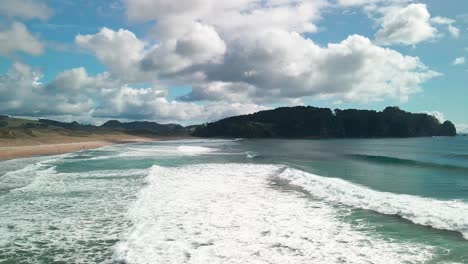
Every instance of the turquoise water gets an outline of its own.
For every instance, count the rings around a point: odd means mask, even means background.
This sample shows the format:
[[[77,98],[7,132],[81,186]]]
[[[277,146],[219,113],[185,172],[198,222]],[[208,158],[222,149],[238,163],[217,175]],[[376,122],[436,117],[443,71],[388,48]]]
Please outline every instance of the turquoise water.
[[[57,156],[29,158],[0,162],[0,263],[468,263],[468,137],[445,138],[321,140],[190,140],[118,145]]]

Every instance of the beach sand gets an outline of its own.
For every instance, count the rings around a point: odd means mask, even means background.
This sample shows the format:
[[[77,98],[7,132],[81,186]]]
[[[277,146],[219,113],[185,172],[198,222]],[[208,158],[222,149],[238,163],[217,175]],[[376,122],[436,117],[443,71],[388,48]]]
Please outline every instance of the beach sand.
[[[179,137],[147,137],[135,136],[124,134],[116,133],[114,134],[100,134],[81,137],[63,137],[39,138],[32,140],[0,140],[0,160],[29,157],[43,155],[54,155],[68,153],[87,149],[91,149],[114,144],[119,144],[137,142],[147,142],[158,141],[168,139],[181,138]]]

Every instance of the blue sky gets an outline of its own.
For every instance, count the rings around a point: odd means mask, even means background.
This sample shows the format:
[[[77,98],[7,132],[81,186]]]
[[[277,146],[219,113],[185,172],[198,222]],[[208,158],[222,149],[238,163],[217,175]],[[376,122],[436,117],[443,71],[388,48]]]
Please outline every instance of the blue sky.
[[[110,1],[58,1],[6,0],[0,3],[0,37],[9,39],[9,46],[0,49],[0,110],[6,114],[33,116],[98,123],[109,118],[173,121],[187,124],[218,119],[229,115],[246,113],[281,105],[305,104],[333,108],[357,108],[381,110],[391,104],[413,112],[436,111],[463,128],[468,122],[468,86],[468,4],[462,0],[436,1],[384,0],[336,0],[271,1],[235,0],[220,4],[209,0],[189,1],[144,0]],[[20,28],[14,24],[23,24],[30,38],[8,37]],[[30,46],[19,42],[29,40]],[[415,65],[414,58],[421,64]]]

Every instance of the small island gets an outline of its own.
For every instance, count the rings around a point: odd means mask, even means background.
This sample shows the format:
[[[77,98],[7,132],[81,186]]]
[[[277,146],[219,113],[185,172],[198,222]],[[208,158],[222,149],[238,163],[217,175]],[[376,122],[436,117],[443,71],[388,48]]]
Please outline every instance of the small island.
[[[245,138],[391,138],[443,136],[456,136],[456,129],[453,123],[449,121],[441,123],[434,116],[423,113],[412,113],[404,111],[397,107],[388,107],[381,111],[350,109],[346,110],[323,108],[308,106],[298,106],[294,107],[282,107],[272,110],[261,111],[256,113],[231,117],[199,126],[192,135],[199,137],[222,137]]]

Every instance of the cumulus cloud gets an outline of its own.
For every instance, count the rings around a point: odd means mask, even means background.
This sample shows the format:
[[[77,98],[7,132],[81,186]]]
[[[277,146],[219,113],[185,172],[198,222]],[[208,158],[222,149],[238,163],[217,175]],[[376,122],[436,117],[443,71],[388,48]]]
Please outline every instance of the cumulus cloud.
[[[41,1],[37,0],[2,0],[0,3],[0,16],[15,18],[28,19],[32,19],[36,18],[38,19],[45,20],[51,16],[52,11],[46,4]]]
[[[232,87],[224,92],[238,96],[243,91],[248,99],[264,101],[278,101],[282,98],[295,98],[307,96],[313,96],[319,98],[330,98],[348,101],[370,101],[390,98],[406,100],[410,94],[420,91],[419,85],[426,80],[438,75],[429,70],[415,57],[404,56],[393,50],[382,48],[373,44],[369,39],[356,35],[351,36],[341,42],[322,47],[296,33],[278,32],[267,32],[250,37],[246,33],[242,50],[234,49],[230,51],[225,64],[207,71],[207,76],[212,80],[237,83],[241,82],[246,84],[243,89],[236,89],[233,93],[229,93]]]
[[[116,31],[106,28],[101,29],[101,31],[93,35],[78,35],[75,40],[79,46],[94,53],[111,71],[120,77],[132,81],[139,82],[152,81],[163,75],[169,74],[180,71],[195,65],[220,62],[226,50],[225,44],[213,27],[196,22],[191,24],[191,29],[177,39],[169,39],[163,42],[156,44],[148,44],[139,39],[130,31],[121,29]]]
[[[262,1],[250,0],[228,1],[199,0],[194,1],[158,1],[134,0],[126,2],[129,19],[143,21],[157,21],[153,34],[153,39],[143,41],[130,31],[122,29],[116,31],[106,28],[93,35],[78,35],[75,42],[81,47],[93,53],[110,69],[112,75],[128,82],[159,82],[192,85],[192,91],[170,102],[163,96],[157,96],[154,88],[143,90],[123,89],[109,97],[118,100],[105,107],[113,111],[98,111],[99,115],[110,115],[114,113],[127,116],[132,114],[130,108],[141,109],[138,116],[166,116],[149,106],[162,105],[168,109],[187,108],[193,113],[198,112],[191,108],[203,101],[206,106],[244,104],[254,106],[293,102],[299,102],[305,97],[343,101],[364,102],[391,99],[405,101],[413,94],[421,91],[421,84],[440,74],[427,68],[417,57],[405,56],[394,50],[378,46],[365,36],[353,35],[338,43],[331,43],[326,46],[320,46],[303,34],[317,31],[315,23],[320,17],[321,10],[327,6],[327,1],[290,1],[276,0]],[[425,5],[416,5],[403,12],[413,13],[413,8],[427,10]],[[129,100],[128,104],[117,98],[147,98],[144,100]],[[176,118],[183,118],[184,114],[171,112]],[[430,14],[422,14],[428,24]],[[113,110],[112,105],[121,106]],[[358,4],[349,2],[341,4]]]
[[[420,92],[423,82],[440,75],[424,65],[418,57],[406,56],[395,50],[380,46],[397,44],[412,45],[435,38],[438,32],[434,25],[453,27],[455,22],[441,17],[432,18],[424,4],[412,4],[407,0],[341,0],[337,2],[324,0],[235,0],[231,1],[201,0],[180,1],[125,0],[129,21],[154,22],[154,27],[149,36],[139,37],[129,30],[123,29],[115,30],[104,27],[94,34],[76,35],[75,42],[83,51],[92,53],[107,67],[108,71],[91,77],[84,68],[75,68],[62,72],[49,83],[22,89],[40,97],[62,98],[66,104],[64,112],[71,114],[79,110],[95,118],[112,118],[149,119],[173,121],[212,120],[230,115],[243,114],[262,109],[269,105],[297,103],[308,97],[345,102],[364,102],[390,99],[405,101],[413,94]],[[341,7],[360,6],[376,20],[379,26],[374,40],[358,35],[351,35],[338,42],[321,45],[314,41],[313,33],[318,31],[318,23],[324,10],[336,3]],[[173,100],[169,100],[165,86],[174,85],[192,85],[192,91]],[[9,102],[13,102],[20,97],[11,96]],[[10,54],[16,50],[11,49],[4,52]],[[11,106],[9,110],[19,109]]]
[[[213,121],[225,117],[235,115],[250,113],[264,109],[266,108],[253,104],[231,103],[230,104],[222,103],[211,103],[202,105],[192,103],[180,102],[173,100],[171,101],[166,98],[166,91],[155,88],[143,88],[137,89],[122,85],[119,89],[108,91],[106,98],[96,110],[94,116],[99,117],[114,118],[125,117],[131,119],[154,119],[162,121],[195,122]]]
[[[447,27],[448,32],[450,33],[452,37],[457,38],[460,36],[460,31],[458,28],[453,25],[456,21],[452,19],[447,18],[438,16],[431,19],[431,22],[441,25],[446,25]]]
[[[465,57],[459,57],[455,59],[454,60],[452,64],[456,66],[457,65],[461,65],[465,64]]]
[[[438,111],[425,111],[424,113],[434,116],[440,123],[442,123],[446,121],[445,117],[443,113]]]
[[[213,27],[198,23],[194,23],[192,30],[177,40],[174,52],[183,57],[190,59],[195,64],[202,64],[208,62],[219,62],[226,51],[226,46],[224,42],[220,37]]]
[[[397,44],[410,45],[414,45],[419,43],[436,37],[437,29],[430,24],[430,15],[425,4],[411,4],[403,8],[393,7],[386,8],[385,14],[381,20],[381,27],[375,36],[377,43],[385,45]]]
[[[77,36],[78,45],[92,49],[103,62],[122,76],[143,76],[155,79],[170,77],[193,85],[193,92],[179,98],[185,101],[217,101],[267,103],[279,102],[307,96],[337,99],[347,101],[370,101],[391,98],[406,101],[410,95],[420,91],[420,85],[425,81],[439,74],[428,69],[417,57],[405,56],[393,50],[380,47],[365,37],[354,35],[341,42],[322,47],[298,33],[278,29],[260,30],[252,35],[251,31],[237,32],[237,38],[228,38],[224,41],[215,33],[214,28],[196,24],[202,33],[195,30],[188,35],[182,35],[180,39],[173,39],[146,48],[130,31],[104,29],[95,35]],[[94,41],[102,38],[103,33],[110,36],[125,34],[132,37],[119,38],[106,37],[104,42]],[[136,58],[130,65],[126,59],[120,64],[120,58]],[[127,48],[109,48],[115,45],[129,46]],[[123,44],[124,40],[130,40],[131,45]],[[207,37],[208,41],[202,41],[202,36]],[[138,51],[128,51],[132,47]]]
[[[42,75],[30,66],[22,63],[15,62],[6,74],[0,75],[0,112],[16,115],[24,115],[33,116],[37,115],[76,114],[81,114],[90,110],[92,105],[92,101],[83,95],[75,96],[68,96],[68,94],[59,92],[55,89],[41,83]]]
[[[345,6],[367,6],[367,8],[372,8],[377,7],[378,3],[379,5],[386,4],[391,4],[395,5],[396,4],[407,3],[411,1],[412,0],[339,0],[336,2],[340,5]]]
[[[166,40],[156,47],[152,47],[141,62],[141,67],[143,71],[150,72],[158,72],[160,76],[168,75],[183,71],[191,67],[212,64],[218,64],[222,62],[224,54],[226,51],[226,45],[217,32],[212,26],[202,24],[198,22],[193,22],[190,26],[190,30],[181,35],[177,39],[171,38]]]
[[[2,31],[0,30],[0,55],[7,56],[11,55],[15,52],[19,51],[27,53],[34,55],[38,55],[42,53],[44,48],[42,43],[34,36],[30,33],[24,24],[17,22],[13,22],[10,27]]]
[[[158,33],[167,32],[183,32],[183,25],[188,21],[201,21],[205,23],[228,27],[235,27],[239,28],[243,26],[249,25],[253,27],[257,27],[294,28],[298,31],[314,31],[316,28],[312,21],[320,17],[320,8],[327,5],[329,1],[323,0],[265,0],[236,0],[228,1],[206,0],[184,0],[174,1],[164,0],[160,1],[144,0],[125,0],[127,8],[127,15],[131,20],[144,21],[156,20],[162,22],[162,27]],[[177,23],[176,31],[174,27],[168,28],[166,25]]]
[[[362,7],[369,17],[375,21],[379,28],[375,35],[375,41],[381,45],[415,45],[422,42],[436,39],[442,35],[436,26],[446,26],[446,29],[453,38],[458,38],[460,34],[460,30],[454,25],[456,21],[452,19],[438,16],[432,17],[426,5],[422,3],[414,3],[410,0],[338,0],[337,5],[344,7]]]
[[[171,122],[193,123],[197,122],[210,121],[232,115],[245,114],[264,109],[264,107],[253,104],[233,103],[211,103],[203,105],[176,101],[167,99],[167,90],[163,88],[153,87],[138,88],[132,87],[106,72],[91,77],[84,68],[77,68],[64,71],[58,75],[50,82],[45,84],[41,82],[42,75],[30,66],[19,62],[13,64],[10,70],[0,77],[0,112],[12,115],[50,117],[76,116],[85,121],[96,119],[101,120],[105,118],[146,119]]]
[[[114,73],[120,76],[125,76],[132,80],[137,79],[139,73],[137,64],[142,60],[145,52],[145,43],[137,38],[131,31],[121,29],[116,31],[103,27],[97,34],[91,35],[80,35],[76,36],[75,41],[82,48],[92,51],[100,61],[104,64]]]

